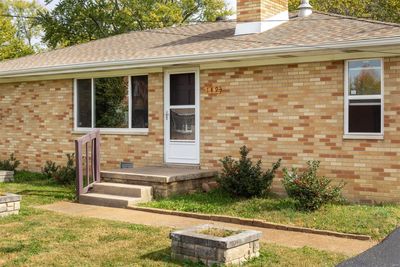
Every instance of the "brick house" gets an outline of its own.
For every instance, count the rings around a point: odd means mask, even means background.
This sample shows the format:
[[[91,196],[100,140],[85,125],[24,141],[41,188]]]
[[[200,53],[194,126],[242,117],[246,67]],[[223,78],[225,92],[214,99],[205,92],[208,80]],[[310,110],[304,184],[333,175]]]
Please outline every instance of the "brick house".
[[[129,33],[0,63],[0,157],[4,158],[14,151],[22,163],[22,168],[39,171],[47,159],[65,163],[65,153],[74,151],[73,140],[95,128],[101,129],[102,139],[101,162],[103,168],[115,168],[123,161],[131,161],[137,166],[169,164],[186,164],[199,166],[203,169],[220,168],[219,159],[227,155],[237,156],[240,146],[245,144],[251,148],[253,158],[262,160],[266,168],[280,157],[286,167],[302,167],[307,160],[316,159],[321,161],[321,172],[329,177],[347,182],[344,193],[350,200],[372,202],[400,202],[400,49],[400,25],[315,12],[304,0],[298,13],[289,13],[287,0],[237,0],[237,21],[222,21]],[[279,180],[274,183],[274,190],[282,192]]]

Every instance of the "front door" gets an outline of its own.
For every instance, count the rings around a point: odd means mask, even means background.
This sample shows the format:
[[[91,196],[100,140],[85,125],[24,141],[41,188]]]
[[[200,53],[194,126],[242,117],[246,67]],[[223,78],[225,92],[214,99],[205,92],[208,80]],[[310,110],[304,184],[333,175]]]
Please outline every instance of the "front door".
[[[196,69],[186,70],[172,71],[165,72],[164,86],[165,86],[164,98],[165,108],[164,112],[165,146],[165,162],[176,164],[200,164],[199,139],[200,129],[199,124],[200,120],[199,111],[200,94],[199,89],[199,71]]]

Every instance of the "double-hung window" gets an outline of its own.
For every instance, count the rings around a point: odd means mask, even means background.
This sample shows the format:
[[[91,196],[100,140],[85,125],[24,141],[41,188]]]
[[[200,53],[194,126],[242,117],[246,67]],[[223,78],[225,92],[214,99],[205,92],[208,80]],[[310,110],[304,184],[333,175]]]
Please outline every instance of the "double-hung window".
[[[367,60],[351,60],[346,62],[345,87],[345,137],[352,138],[383,138],[383,110],[384,112],[383,103],[383,61],[380,59],[369,59]]]
[[[148,131],[148,76],[143,75],[141,76],[129,76],[100,78],[82,79],[75,79],[75,92],[74,96],[75,108],[75,120],[74,122],[76,131],[87,131],[96,128],[100,129],[104,132],[137,132],[142,133]]]

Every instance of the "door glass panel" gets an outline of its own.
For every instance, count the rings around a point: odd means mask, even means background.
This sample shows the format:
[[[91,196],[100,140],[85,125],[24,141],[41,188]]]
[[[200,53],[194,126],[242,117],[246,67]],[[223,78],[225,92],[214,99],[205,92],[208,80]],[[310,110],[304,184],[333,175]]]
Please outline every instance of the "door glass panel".
[[[181,105],[195,105],[195,73],[187,73],[185,74],[170,74],[170,105],[174,106]]]
[[[174,140],[195,141],[195,111],[194,107],[189,109],[171,109],[170,124],[170,139]]]

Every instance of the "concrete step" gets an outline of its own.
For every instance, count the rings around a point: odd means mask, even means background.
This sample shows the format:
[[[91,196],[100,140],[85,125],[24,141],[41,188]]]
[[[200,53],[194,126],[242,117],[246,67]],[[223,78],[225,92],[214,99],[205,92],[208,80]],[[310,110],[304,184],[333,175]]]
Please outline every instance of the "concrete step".
[[[140,198],[147,201],[151,201],[153,197],[153,190],[151,186],[132,185],[128,184],[114,183],[108,183],[104,182],[102,183],[95,183],[91,192],[94,193],[113,195]]]
[[[151,184],[154,183],[171,183],[181,181],[192,180],[196,180],[204,178],[212,178],[216,176],[218,172],[214,170],[204,170],[185,168],[159,167],[140,167],[142,168],[122,169],[116,169],[108,171],[101,171],[101,178],[108,182],[114,182],[128,184],[124,181],[130,180],[129,184],[136,184],[135,181],[144,181]]]
[[[125,208],[129,205],[133,205],[138,203],[147,202],[141,198],[133,197],[119,196],[106,194],[94,193],[88,192],[90,193],[83,194],[79,196],[79,203],[93,205],[111,207],[121,208]]]

